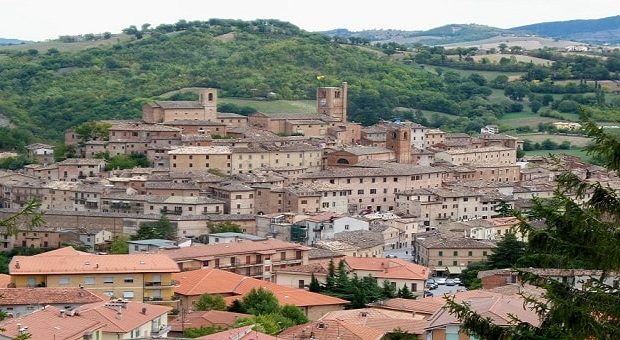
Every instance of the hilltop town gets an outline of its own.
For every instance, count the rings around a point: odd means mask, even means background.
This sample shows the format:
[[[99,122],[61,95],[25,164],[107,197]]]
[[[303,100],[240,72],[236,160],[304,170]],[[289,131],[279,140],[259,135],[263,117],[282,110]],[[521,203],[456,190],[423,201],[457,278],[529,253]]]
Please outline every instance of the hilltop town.
[[[65,144],[75,150],[74,157],[55,162],[55,146],[38,143],[27,146],[29,157],[37,162],[17,171],[0,171],[0,218],[8,219],[34,204],[43,214],[43,224],[31,226],[28,218],[19,219],[14,232],[3,232],[0,251],[16,251],[1,282],[1,311],[10,317],[1,324],[0,339],[29,334],[36,338],[53,333],[57,339],[147,338],[188,336],[187,330],[210,328],[204,339],[254,339],[258,330],[235,323],[254,314],[249,299],[267,290],[281,306],[293,305],[302,312],[301,321],[270,333],[284,339],[377,339],[402,333],[421,339],[458,334],[459,321],[445,310],[442,295],[433,296],[438,283],[480,313],[495,313],[497,326],[509,325],[513,314],[537,326],[540,316],[523,306],[522,290],[540,294],[534,287],[520,287],[511,268],[497,268],[477,273],[482,289],[468,291],[459,280],[471,264],[487,262],[505,238],[527,239],[510,210],[529,211],[534,198],[551,198],[557,186],[556,178],[567,170],[583,181],[618,188],[620,181],[615,173],[572,157],[516,157],[524,141],[500,132],[497,126],[485,126],[478,137],[433,129],[412,122],[396,120],[365,126],[347,120],[348,86],[316,88],[316,113],[253,113],[248,116],[217,111],[218,89],[201,88],[198,101],[155,101],[144,104],[142,120],[108,120],[92,123],[89,132],[76,128],[65,132]],[[579,283],[579,279],[595,273],[529,268],[542,276]],[[374,297],[350,290],[349,284],[359,281],[384,292]],[[143,166],[119,170],[111,160],[120,156],[141,161]],[[219,296],[228,308],[200,308],[204,296]],[[568,196],[582,202],[591,196],[567,192]],[[545,220],[530,219],[531,224],[544,229]]]

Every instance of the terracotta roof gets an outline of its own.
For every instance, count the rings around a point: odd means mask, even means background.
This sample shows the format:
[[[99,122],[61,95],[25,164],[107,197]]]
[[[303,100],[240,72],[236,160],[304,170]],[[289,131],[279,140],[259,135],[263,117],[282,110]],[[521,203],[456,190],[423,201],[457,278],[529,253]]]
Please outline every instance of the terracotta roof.
[[[351,324],[361,325],[389,333],[398,328],[413,334],[424,334],[425,330],[428,325],[428,321],[426,321],[422,315],[418,315],[408,312],[388,310],[389,309],[367,308],[361,308],[363,309],[346,310],[329,312],[319,319],[322,321],[329,320],[339,320]]]
[[[202,259],[230,254],[237,254],[252,253],[270,251],[274,252],[286,249],[308,250],[311,248],[304,246],[275,239],[269,239],[258,241],[243,241],[217,244],[203,245],[161,251],[159,252],[176,261],[192,259]]]
[[[306,339],[310,338],[321,339],[362,340],[377,340],[382,338],[387,333],[376,329],[360,325],[353,324],[338,320],[320,320],[288,328],[277,336],[281,339]]]
[[[346,231],[335,233],[333,239],[344,243],[349,244],[362,249],[368,248],[384,244],[383,234],[364,230],[358,230],[356,231]]]
[[[33,256],[14,256],[9,266],[10,275],[47,274],[74,274],[97,273],[141,273],[152,272],[159,273],[179,271],[178,265],[167,256],[160,254],[138,254],[116,255],[97,255],[75,251],[72,247],[66,247],[58,250]]]
[[[353,270],[372,271],[372,275],[377,278],[392,279],[425,280],[429,277],[429,271],[426,267],[410,262],[399,259],[371,258],[364,258],[347,256],[344,260],[349,268]]]
[[[39,288],[4,288],[0,289],[0,305],[34,305],[67,304],[84,304],[102,301],[102,298],[87,290],[78,288],[48,288],[43,287]]]
[[[108,333],[119,333],[123,334],[131,331],[162,315],[167,314],[172,308],[167,306],[155,305],[134,301],[129,301],[121,303],[115,303],[112,301],[103,301],[82,306],[77,309],[79,315],[89,319],[97,321],[104,324],[103,332]],[[117,314],[120,310],[122,316],[119,318]],[[122,304],[124,307],[117,307]]]
[[[204,105],[198,101],[156,101],[148,104],[155,107],[158,106],[165,109],[176,109],[187,108],[204,109]]]
[[[251,325],[232,329],[217,333],[212,334],[197,338],[199,340],[229,340],[233,339],[238,340],[276,340],[279,338],[269,335],[251,329],[255,326]]]
[[[392,310],[412,312],[430,315],[434,313],[444,305],[445,301],[429,299],[427,298],[417,299],[413,300],[413,299],[394,298],[387,300],[381,301],[368,305],[379,308]]]
[[[315,260],[324,259],[335,258],[335,259],[343,257],[344,255],[335,252],[328,249],[314,248],[312,248],[309,252],[308,256],[309,260]]]
[[[263,288],[272,292],[276,297],[280,304],[292,304],[299,307],[323,305],[342,305],[348,303],[348,301],[300,289],[284,287],[273,283],[248,277],[217,269],[208,268],[172,274],[174,279],[180,284],[175,290],[175,293],[180,295],[193,296],[205,294],[230,294],[234,295],[225,297],[226,303],[231,303],[235,300],[242,298],[254,288]]]
[[[224,311],[210,310],[212,311],[198,311],[187,313],[184,317],[184,322],[183,323],[180,317],[168,323],[172,331],[179,332],[186,328],[197,328],[211,326],[218,326],[226,328],[231,327],[237,319],[241,318],[250,317],[251,315],[240,313],[236,313]]]
[[[105,165],[105,160],[101,159],[95,159],[75,158],[68,158],[56,164],[61,165]]]
[[[540,320],[536,312],[530,307],[525,307],[525,302],[523,297],[516,295],[508,295],[494,294],[493,296],[481,297],[474,297],[460,300],[469,304],[469,308],[480,315],[485,318],[490,318],[495,325],[500,326],[508,326],[516,324],[512,316],[523,322],[526,322],[536,327],[540,324]],[[429,320],[429,324],[427,329],[440,328],[449,325],[460,324],[458,318],[449,313],[447,310],[442,308],[437,311]]]
[[[83,339],[84,333],[103,328],[104,324],[100,321],[92,320],[81,315],[60,317],[60,309],[52,306],[46,306],[45,309],[17,318],[10,318],[0,323],[0,328],[6,329],[0,333],[1,334],[12,338],[19,335],[18,325],[24,328],[27,327],[27,331],[31,336],[32,339],[47,339],[66,340]]]
[[[11,276],[6,274],[0,274],[0,288],[6,288],[7,286],[11,281]]]

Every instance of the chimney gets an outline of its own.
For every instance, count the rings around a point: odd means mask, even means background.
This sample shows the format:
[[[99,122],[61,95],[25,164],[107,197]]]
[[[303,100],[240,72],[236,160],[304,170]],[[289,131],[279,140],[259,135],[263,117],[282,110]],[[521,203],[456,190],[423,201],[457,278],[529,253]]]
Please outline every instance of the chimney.
[[[143,307],[141,311],[142,314],[145,315],[147,314],[147,308],[145,307]]]
[[[60,317],[63,318],[65,317],[66,313],[67,312],[63,309],[62,308],[59,312]]]
[[[20,269],[20,265],[19,261],[16,261],[15,266],[16,269]]]

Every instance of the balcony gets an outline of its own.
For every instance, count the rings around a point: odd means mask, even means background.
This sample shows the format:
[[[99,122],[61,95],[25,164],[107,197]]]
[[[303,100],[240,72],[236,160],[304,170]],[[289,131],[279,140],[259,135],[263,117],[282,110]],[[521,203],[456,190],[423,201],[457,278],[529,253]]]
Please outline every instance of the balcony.
[[[168,297],[170,298],[162,297],[149,297],[146,296],[143,298],[143,302],[155,304],[166,304],[175,303],[179,301],[179,299],[174,297]]]
[[[144,282],[144,288],[147,289],[154,289],[167,288],[174,287],[178,286],[178,282],[177,282],[173,280],[169,282]]]
[[[160,213],[163,214],[181,215],[182,215],[182,210],[174,209],[176,210],[160,209]]]

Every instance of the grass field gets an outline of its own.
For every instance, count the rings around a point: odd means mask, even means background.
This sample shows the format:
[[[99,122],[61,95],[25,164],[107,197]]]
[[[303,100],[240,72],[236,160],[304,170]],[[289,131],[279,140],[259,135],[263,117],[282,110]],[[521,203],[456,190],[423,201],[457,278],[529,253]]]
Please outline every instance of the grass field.
[[[498,63],[501,58],[506,58],[510,59],[513,55],[517,61],[527,63],[533,62],[531,63],[538,65],[550,66],[553,62],[551,60],[534,57],[523,55],[501,54],[489,54],[487,55],[479,55],[473,56],[473,60],[477,62],[481,61],[484,58],[488,59],[492,63]],[[459,56],[449,56],[449,58],[453,60],[457,60]]]
[[[249,106],[254,108],[260,112],[271,113],[317,113],[315,100],[296,100],[298,101],[282,100],[266,101],[236,98],[218,98],[220,103],[229,103],[241,106]]]
[[[542,117],[534,114],[530,112],[520,112],[516,113],[510,113],[503,115],[500,119],[500,124],[515,128],[518,127],[529,126],[535,129],[537,128],[539,123],[551,123],[559,121],[558,119],[546,117]]]
[[[132,38],[128,35],[124,34],[117,34],[112,36],[112,38],[106,40],[88,41],[70,43],[66,43],[58,41],[45,41],[19,45],[0,46],[0,51],[4,50],[21,51],[26,51],[30,49],[35,49],[41,52],[45,52],[51,48],[55,48],[61,51],[74,52],[95,47],[103,47],[110,46],[119,42],[129,41]]]
[[[547,156],[550,154],[558,155],[560,154],[564,154],[572,156],[576,156],[580,158],[584,161],[589,162],[591,159],[584,149],[580,149],[576,148],[577,149],[561,150],[541,150],[527,151],[525,152],[526,156]]]
[[[483,76],[488,80],[492,80],[499,75],[505,75],[509,77],[509,79],[515,79],[520,77],[524,73],[516,72],[511,72],[489,71],[465,70],[450,67],[429,65],[424,65],[424,69],[431,72],[436,73],[435,69],[439,68],[445,71],[450,71],[458,73],[462,76],[468,76],[471,74],[475,73],[479,74]]]
[[[547,139],[549,139],[557,143],[561,143],[565,141],[569,141],[572,146],[581,148],[587,146],[591,141],[591,139],[583,136],[566,135],[550,134],[537,133],[535,134],[528,134],[516,135],[521,139],[526,140],[524,139],[530,140],[533,142],[541,142]]]

